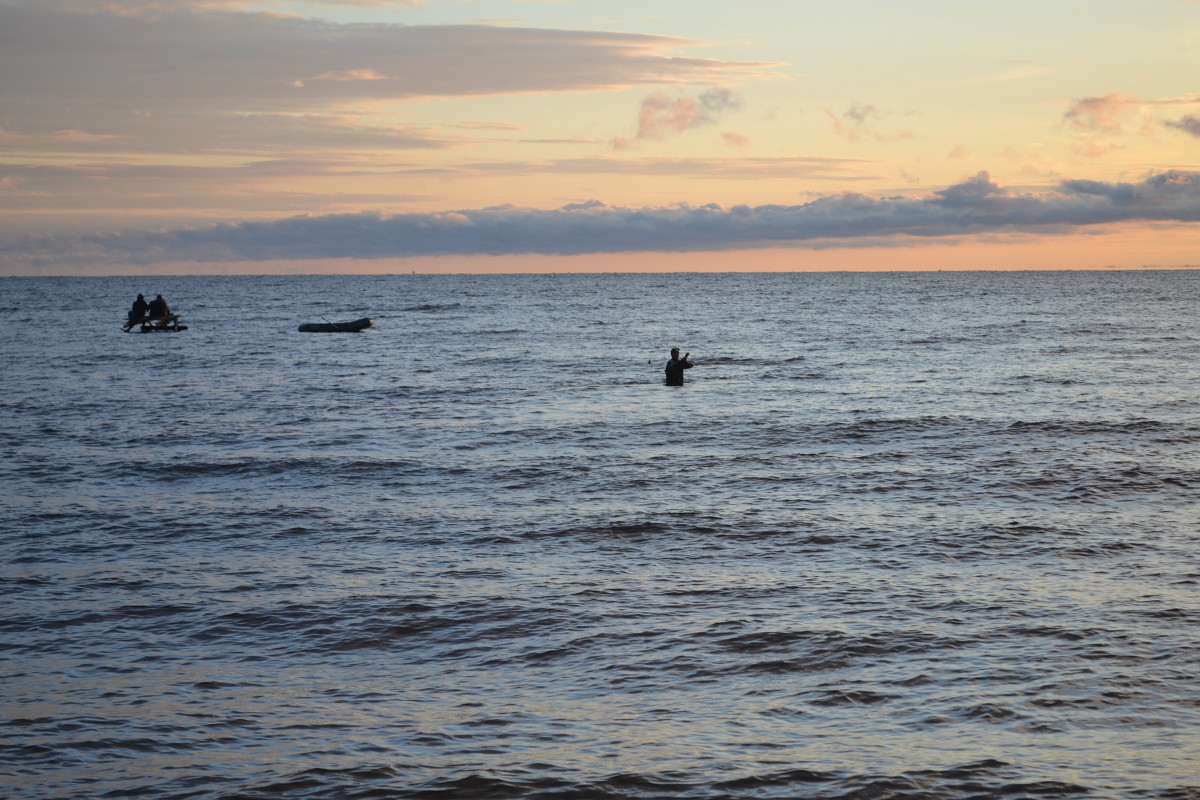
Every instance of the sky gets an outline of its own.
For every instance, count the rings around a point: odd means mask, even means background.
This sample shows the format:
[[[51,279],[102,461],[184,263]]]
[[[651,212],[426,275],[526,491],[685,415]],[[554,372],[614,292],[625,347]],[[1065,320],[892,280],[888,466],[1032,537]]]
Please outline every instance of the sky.
[[[0,0],[0,276],[340,272],[483,272],[1155,268],[1200,266],[1200,0],[737,0],[133,0]]]

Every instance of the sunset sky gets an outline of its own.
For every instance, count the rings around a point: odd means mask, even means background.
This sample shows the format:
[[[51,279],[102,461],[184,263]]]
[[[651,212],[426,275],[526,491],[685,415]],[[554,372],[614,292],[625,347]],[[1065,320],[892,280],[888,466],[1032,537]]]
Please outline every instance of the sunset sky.
[[[1200,3],[1195,0],[744,0],[735,3],[659,0],[0,0],[0,275],[264,272],[1083,268],[1200,265]]]

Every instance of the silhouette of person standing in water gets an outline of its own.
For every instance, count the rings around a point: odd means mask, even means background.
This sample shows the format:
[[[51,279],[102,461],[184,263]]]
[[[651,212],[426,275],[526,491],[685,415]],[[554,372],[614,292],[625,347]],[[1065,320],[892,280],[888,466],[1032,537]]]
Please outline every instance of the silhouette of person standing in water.
[[[684,385],[684,370],[692,368],[695,364],[688,359],[689,353],[680,358],[680,352],[678,348],[672,348],[671,353],[671,358],[667,363],[665,369],[665,385],[672,386],[680,386]]]

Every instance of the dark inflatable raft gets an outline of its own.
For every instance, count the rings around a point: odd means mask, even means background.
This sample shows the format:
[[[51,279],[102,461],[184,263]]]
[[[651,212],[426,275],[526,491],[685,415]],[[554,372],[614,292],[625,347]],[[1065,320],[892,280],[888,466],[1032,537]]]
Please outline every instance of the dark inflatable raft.
[[[373,325],[373,319],[369,318],[363,318],[349,322],[334,322],[308,323],[300,325],[298,329],[301,332],[355,332],[363,330]]]
[[[180,315],[172,314],[163,317],[151,318],[130,319],[121,327],[126,333],[130,332],[136,327],[140,327],[141,333],[162,332],[178,332],[187,330],[188,326],[182,324]]]

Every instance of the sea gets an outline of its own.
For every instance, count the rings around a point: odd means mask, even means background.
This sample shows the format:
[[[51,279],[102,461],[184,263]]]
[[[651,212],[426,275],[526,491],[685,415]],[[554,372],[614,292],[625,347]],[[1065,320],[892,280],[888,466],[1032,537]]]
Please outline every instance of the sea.
[[[296,799],[1005,798],[1200,799],[1200,271],[42,277],[0,279],[0,790],[3,798]],[[163,294],[188,330],[123,333],[124,316],[137,293]],[[663,366],[674,346],[695,362],[682,388],[663,385]],[[300,323],[374,319],[362,333],[299,333]]]

